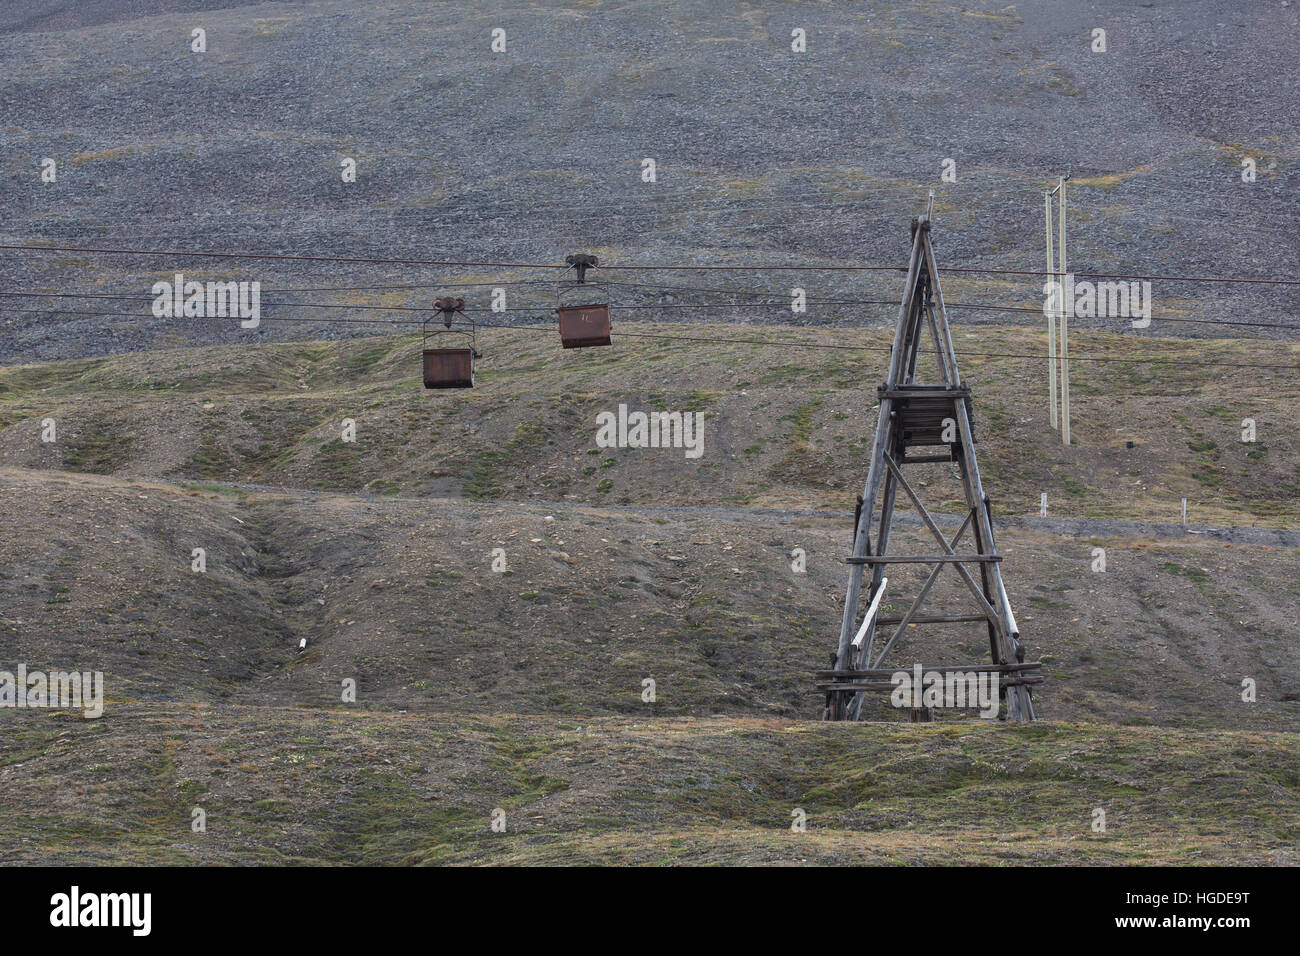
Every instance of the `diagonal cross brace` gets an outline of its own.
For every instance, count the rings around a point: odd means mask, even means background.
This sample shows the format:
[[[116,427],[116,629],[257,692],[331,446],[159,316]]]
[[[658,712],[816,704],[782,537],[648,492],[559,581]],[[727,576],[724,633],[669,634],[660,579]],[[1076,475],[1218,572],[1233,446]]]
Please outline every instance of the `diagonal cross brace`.
[[[881,667],[886,656],[910,624],[925,598],[941,572],[944,564],[936,564],[929,574],[922,588],[903,617],[893,635],[881,650],[874,663],[869,663],[870,667],[877,668]],[[954,548],[970,525],[973,514],[969,514],[950,542]],[[864,659],[871,662],[870,647]]]
[[[953,555],[955,552],[915,492],[906,480],[890,454],[886,451],[883,455],[884,462],[896,480],[916,506],[923,521],[944,549],[946,554]],[[952,565],[958,572],[990,621],[1001,631],[1002,623],[999,613],[990,603],[965,567],[958,562]],[[990,555],[980,555],[985,558]],[[936,570],[943,567],[939,565]]]

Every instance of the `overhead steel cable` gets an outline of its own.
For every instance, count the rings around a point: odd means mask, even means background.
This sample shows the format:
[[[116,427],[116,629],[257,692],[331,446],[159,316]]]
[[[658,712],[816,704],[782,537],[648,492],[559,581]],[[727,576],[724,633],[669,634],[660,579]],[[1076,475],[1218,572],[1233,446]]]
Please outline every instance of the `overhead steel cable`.
[[[650,302],[610,305],[613,310],[650,309],[688,309],[700,311],[747,308],[789,308],[789,300],[780,301],[729,303]],[[152,301],[156,296],[140,294],[76,292],[45,292],[22,290],[0,290],[0,298],[28,297],[37,298],[77,298]],[[1151,321],[1277,329],[1300,332],[1300,325],[1258,321],[1238,321],[1152,314]],[[427,312],[429,307],[366,304],[362,303],[331,303],[271,301],[266,306],[388,311]],[[261,290],[271,295],[287,292],[328,291],[362,291],[367,288],[380,289],[415,289],[466,286],[491,286],[510,285],[510,281],[476,283],[434,283],[409,286],[341,287],[337,288]],[[944,303],[948,309],[1005,313],[1043,314],[1043,309],[1034,307],[957,302],[948,301]],[[897,308],[897,302],[889,299],[853,299],[809,297],[804,301],[816,305],[867,305]],[[464,312],[537,312],[540,306],[492,308],[470,307]],[[1129,321],[1128,319],[1103,316],[1073,316],[1078,318],[1102,321]],[[751,293],[695,289],[693,291],[743,295]],[[547,284],[550,280],[519,280],[519,285],[525,282]],[[44,310],[8,308],[7,311],[38,312]],[[617,283],[629,287],[638,285],[631,283]],[[675,286],[685,291],[693,287]]]
[[[802,342],[790,339],[773,340],[751,339],[720,336],[684,336],[672,333],[653,333],[619,330],[621,336],[727,344],[747,344],[778,347],[811,348],[837,350],[891,352],[891,346],[850,345],[841,343]],[[1140,357],[1129,358],[1120,356],[1077,356],[1078,361],[1133,364],[1158,364],[1182,366],[1300,371],[1300,364],[1288,365],[1167,359],[1158,355],[1148,354]],[[391,319],[356,319],[329,317],[322,318],[259,316],[260,322],[291,322],[322,325],[341,324],[400,326],[402,322]],[[111,316],[130,318],[156,318],[150,313],[121,313],[73,310],[8,310],[78,315]],[[1042,360],[1039,353],[981,352],[962,350],[961,356],[980,358],[1014,358]],[[477,327],[505,330],[542,331],[554,334],[554,325],[512,325],[478,322]],[[196,317],[196,321],[213,322],[240,322],[240,316],[225,317]],[[538,321],[544,321],[546,316],[535,316]]]
[[[325,262],[489,268],[568,269],[563,263],[473,261],[379,257],[329,256],[275,253],[129,249],[98,247],[0,244],[0,249],[31,252],[73,252],[93,254],[261,260],[313,261]],[[803,271],[817,272],[840,271],[876,271],[907,272],[904,266],[875,264],[801,265],[772,263],[760,265],[734,264],[609,264],[598,267],[603,271]],[[1218,283],[1300,285],[1300,279],[1271,277],[1193,276],[1108,272],[1072,273],[1076,278],[1100,278]],[[946,266],[944,272],[1001,275],[1045,276],[1054,274],[1043,270],[1024,270],[969,266]]]
[[[96,247],[64,246],[40,246],[9,244],[0,244],[0,249],[34,252],[73,252],[95,254],[232,259],[272,260],[377,264],[408,264],[447,267],[524,268],[565,269],[562,263],[484,262],[401,258],[323,256],[315,255],[245,252],[241,253],[174,250],[148,250]]]

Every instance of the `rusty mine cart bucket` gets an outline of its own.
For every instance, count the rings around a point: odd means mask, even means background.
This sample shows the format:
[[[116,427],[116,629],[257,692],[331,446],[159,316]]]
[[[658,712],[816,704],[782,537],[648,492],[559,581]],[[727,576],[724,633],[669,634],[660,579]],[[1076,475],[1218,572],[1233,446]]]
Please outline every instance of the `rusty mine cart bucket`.
[[[451,388],[473,388],[473,376],[474,350],[470,347],[463,348],[423,349],[423,374],[424,386],[428,389]]]
[[[581,348],[597,346],[607,346],[612,345],[610,311],[608,304],[588,304],[586,305],[560,306],[557,310],[561,340],[563,348]]]

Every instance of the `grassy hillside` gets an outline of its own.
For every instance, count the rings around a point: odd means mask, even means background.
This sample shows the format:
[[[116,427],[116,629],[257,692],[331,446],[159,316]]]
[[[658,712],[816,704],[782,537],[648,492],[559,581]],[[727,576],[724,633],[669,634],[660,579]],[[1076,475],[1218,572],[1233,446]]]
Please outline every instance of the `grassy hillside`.
[[[1188,732],[1060,724],[1019,727],[978,722],[946,726],[839,725],[752,719],[568,719],[520,715],[403,715],[257,707],[157,707],[123,710],[95,722],[0,712],[0,731],[10,743],[0,758],[0,861],[73,863],[668,864],[1297,864],[1300,740],[1294,733]],[[207,813],[207,833],[190,832],[195,807]],[[506,832],[492,833],[489,820],[494,810],[505,810]],[[795,808],[806,813],[806,833],[789,830]],[[1106,811],[1106,833],[1092,832],[1095,809]]]
[[[822,726],[811,674],[824,665],[838,631],[853,494],[862,481],[880,353],[658,340],[676,326],[620,326],[616,348],[577,355],[559,351],[550,330],[490,333],[479,388],[464,394],[425,394],[416,376],[419,343],[409,339],[184,350],[0,369],[0,491],[10,504],[0,532],[0,632],[11,662],[103,670],[109,696],[104,718],[0,710],[0,850],[10,861],[495,863],[612,862],[1256,862],[1293,863],[1300,560],[1291,532],[1225,530],[1203,535],[1148,522],[1176,515],[1176,498],[1188,492],[1194,519],[1284,525],[1294,516],[1295,443],[1285,430],[1287,382],[1266,372],[1209,376],[1172,362],[1208,353],[1180,342],[1128,375],[1153,393],[1121,412],[1109,396],[1115,376],[1078,375],[1074,448],[1060,448],[1014,359],[974,355],[1034,348],[1033,339],[1011,329],[961,333],[987,482],[1001,513],[1035,511],[1038,490],[1083,522],[1005,516],[998,522],[1007,583],[1030,654],[1046,664],[1036,728],[998,727],[955,713],[938,726]],[[618,404],[705,412],[705,455],[595,448],[595,413]],[[937,663],[980,659],[987,647],[978,626],[909,631],[893,659]],[[1235,442],[1240,417],[1257,418],[1259,445]],[[937,586],[934,603],[964,608],[959,584]],[[920,481],[926,495],[953,484],[938,466]],[[909,573],[900,567],[885,612],[897,612]],[[836,340],[880,348],[880,332],[838,334]],[[1106,807],[1111,829],[1102,837],[1089,830],[1093,808]],[[209,812],[207,835],[187,830],[193,806]],[[807,835],[787,831],[794,807],[809,813]],[[492,835],[486,816],[505,808],[508,834]],[[897,721],[884,701],[871,702],[869,718]],[[1214,354],[1241,357],[1248,345],[1223,341]],[[355,419],[358,441],[341,442],[342,419]],[[40,441],[43,419],[55,419],[57,442]],[[1095,547],[1107,549],[1108,571],[1092,571]],[[1240,700],[1245,677],[1258,684],[1257,702]],[[206,572],[191,570],[193,549],[205,549]],[[806,574],[791,569],[794,549],[807,553]],[[1091,353],[1131,346],[1099,337]],[[356,681],[356,702],[342,702],[343,681]],[[895,533],[920,544],[915,521]]]
[[[824,666],[838,634],[850,516],[824,518],[378,500],[193,491],[168,486],[8,471],[0,474],[7,499],[30,502],[0,532],[8,560],[0,579],[0,631],[15,660],[102,669],[111,699],[323,704],[339,701],[342,680],[357,681],[359,707],[389,710],[666,715],[820,715],[811,673]],[[1116,536],[1077,538],[1008,527],[1000,535],[1009,590],[1029,652],[1048,666],[1039,710],[1044,718],[1215,727],[1294,727],[1300,714],[1300,654],[1293,641],[1300,604],[1300,556],[1294,548],[1224,544],[1194,536],[1167,542]],[[987,656],[986,636],[978,625],[913,628],[893,657],[901,662],[957,663]],[[966,609],[970,597],[945,576],[932,594],[933,606]],[[895,613],[918,571],[897,570],[885,611]],[[1259,702],[1241,702],[1242,678],[1258,682]],[[1093,547],[1107,548],[1108,572],[1092,572]],[[192,548],[206,548],[207,573],[191,571]],[[649,707],[640,698],[646,677],[657,683],[657,702]],[[807,551],[807,573],[792,573],[790,552]],[[504,550],[505,571],[492,571],[497,548]],[[883,701],[872,716],[894,719]],[[914,528],[897,539],[922,542]]]
[[[472,391],[430,394],[419,387],[419,342],[411,338],[183,350],[0,369],[0,464],[198,482],[217,480],[327,490],[514,500],[529,499],[619,504],[720,504],[841,509],[850,506],[863,481],[875,419],[875,386],[883,377],[890,337],[880,330],[749,329],[618,323],[614,349],[562,351],[552,329],[491,330],[482,335],[479,385]],[[1294,430],[1295,371],[1252,368],[1253,364],[1300,365],[1300,346],[1272,343],[1263,363],[1257,340],[1148,340],[1103,333],[1079,336],[1073,355],[1073,447],[1066,451],[1047,423],[1042,334],[983,326],[955,333],[964,377],[973,386],[981,468],[997,514],[1035,514],[1046,491],[1051,515],[1178,522],[1184,496],[1191,522],[1295,526],[1300,517],[1300,447]],[[622,404],[641,410],[699,411],[705,415],[705,452],[695,460],[676,450],[598,449],[596,415]],[[938,464],[921,481],[940,507],[959,489]],[[40,422],[55,418],[60,441],[42,443]],[[791,347],[790,342],[863,346],[863,351]],[[342,442],[342,422],[355,420],[357,442]],[[1255,420],[1257,441],[1242,442],[1242,421]],[[1089,356],[1132,359],[1122,363],[1091,362]],[[1238,363],[1238,368],[1205,367],[1204,361]]]

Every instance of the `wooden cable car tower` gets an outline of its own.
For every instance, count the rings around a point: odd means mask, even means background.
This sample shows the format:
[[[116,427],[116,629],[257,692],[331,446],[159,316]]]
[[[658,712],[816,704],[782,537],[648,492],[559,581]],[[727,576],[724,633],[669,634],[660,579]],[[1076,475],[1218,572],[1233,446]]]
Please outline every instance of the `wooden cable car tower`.
[[[985,623],[992,662],[922,667],[922,673],[976,672],[997,675],[1003,719],[1026,721],[1035,719],[1029,684],[1039,683],[1039,663],[1027,663],[999,569],[1002,558],[995,548],[989,500],[982,487],[974,447],[971,393],[959,375],[930,237],[930,213],[911,222],[912,248],[886,382],[878,387],[879,415],[864,492],[859,502],[844,611],[833,670],[818,673],[818,689],[826,691],[825,720],[859,720],[865,692],[892,690],[891,677],[900,667],[885,667],[885,661],[911,625]],[[942,531],[903,472],[907,464],[954,462],[963,487],[967,509],[966,518],[951,538]],[[877,613],[889,564],[932,565],[927,577],[902,616],[881,616]],[[899,491],[909,498],[936,543],[918,555],[890,549],[890,532]],[[968,588],[975,607],[974,613],[918,613],[943,569],[951,568]],[[939,381],[917,382],[917,364],[928,334],[937,362]],[[858,618],[864,574],[868,569],[870,605],[860,624]],[[912,708],[912,721],[933,719],[929,708]]]

